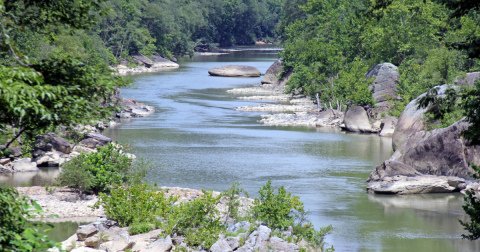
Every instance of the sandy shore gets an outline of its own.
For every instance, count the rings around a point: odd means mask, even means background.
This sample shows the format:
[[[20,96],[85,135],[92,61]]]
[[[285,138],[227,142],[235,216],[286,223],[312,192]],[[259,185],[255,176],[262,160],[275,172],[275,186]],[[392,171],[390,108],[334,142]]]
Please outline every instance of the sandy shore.
[[[94,195],[85,196],[82,200],[77,193],[66,187],[52,187],[56,191],[52,193],[47,192],[45,187],[36,186],[32,187],[17,187],[18,192],[34,200],[42,207],[43,211],[44,221],[53,222],[63,222],[67,221],[82,222],[89,222],[94,221],[98,218],[103,216],[104,212],[102,208],[93,210],[91,207],[98,201],[97,197]],[[172,196],[179,196],[178,202],[186,202],[191,201],[202,195],[202,191],[195,189],[175,187],[160,187],[167,197]],[[254,200],[247,198],[242,198],[242,206],[241,211],[246,209]],[[223,198],[221,202],[217,207],[221,212],[225,212],[225,201]],[[214,196],[218,196],[220,192],[214,191]],[[51,215],[58,215],[58,217],[46,217]],[[39,218],[35,218],[34,220],[39,220]]]

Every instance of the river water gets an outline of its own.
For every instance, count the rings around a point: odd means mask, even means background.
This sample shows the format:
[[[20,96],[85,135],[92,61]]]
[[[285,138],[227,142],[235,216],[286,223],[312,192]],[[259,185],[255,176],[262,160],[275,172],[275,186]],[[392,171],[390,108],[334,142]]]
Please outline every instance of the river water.
[[[224,190],[237,180],[255,198],[260,187],[271,179],[274,187],[285,186],[287,190],[300,197],[310,212],[309,216],[316,228],[333,224],[335,228],[333,234],[327,236],[326,241],[338,251],[480,251],[480,243],[460,239],[463,230],[457,219],[467,220],[461,207],[463,200],[462,194],[439,194],[400,196],[388,195],[370,195],[366,193],[366,180],[373,169],[392,154],[391,139],[365,134],[349,134],[333,128],[281,127],[263,126],[257,122],[265,112],[236,112],[233,107],[269,102],[263,101],[240,100],[225,90],[259,84],[261,78],[226,78],[209,76],[207,71],[211,68],[228,64],[242,64],[254,66],[264,73],[277,57],[277,51],[241,51],[219,56],[197,56],[193,58],[179,58],[180,68],[133,76],[134,88],[121,89],[122,95],[155,107],[156,112],[148,117],[124,120],[120,126],[106,130],[104,134],[122,143],[131,143],[132,153],[150,159],[154,164],[146,179],[150,183],[156,182],[161,186],[172,186]],[[49,169],[29,180],[11,178],[7,180],[18,186],[33,180],[50,181],[57,171]]]

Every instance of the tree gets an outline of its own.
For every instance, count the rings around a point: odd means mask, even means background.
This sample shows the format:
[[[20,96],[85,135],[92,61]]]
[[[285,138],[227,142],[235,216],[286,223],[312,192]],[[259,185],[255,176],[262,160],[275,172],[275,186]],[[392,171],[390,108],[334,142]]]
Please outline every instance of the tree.
[[[38,61],[31,61],[19,48],[15,40],[9,35],[13,32],[21,32],[26,29],[39,30],[50,24],[61,22],[73,29],[86,28],[91,26],[96,19],[92,12],[103,14],[100,5],[101,1],[89,0],[82,3],[73,0],[35,1],[26,0],[6,3],[0,0],[0,22],[1,27],[0,52],[12,61],[5,61],[0,67],[0,127],[4,128],[9,125],[17,129],[14,133],[14,138],[7,143],[7,147],[24,133],[31,138],[45,130],[62,125],[69,125],[81,123],[88,123],[92,120],[103,118],[113,112],[115,108],[113,104],[109,103],[109,97],[114,90],[115,86],[121,86],[124,82],[121,78],[112,76],[110,70],[94,61],[84,62],[79,59],[68,57],[61,59],[53,57]],[[28,19],[22,18],[18,15],[25,15]]]

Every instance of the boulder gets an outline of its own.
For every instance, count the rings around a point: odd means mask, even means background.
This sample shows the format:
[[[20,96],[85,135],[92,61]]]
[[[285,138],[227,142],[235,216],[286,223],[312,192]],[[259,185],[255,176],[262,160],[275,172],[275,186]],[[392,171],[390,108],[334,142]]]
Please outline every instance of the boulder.
[[[124,107],[124,108],[120,114],[120,118],[125,118],[140,117],[145,116],[154,113],[155,111],[154,107],[146,105],[146,104],[137,102],[136,99],[131,99],[123,98],[122,103]]]
[[[394,133],[396,125],[398,121],[398,118],[394,117],[387,117],[381,120],[381,124],[380,126],[381,130],[379,135],[383,137],[392,137]]]
[[[142,252],[163,252],[168,251],[172,248],[173,244],[171,239],[170,236],[165,237],[167,238],[160,238],[148,245],[146,249],[139,250]]]
[[[372,84],[373,97],[377,107],[389,107],[388,99],[391,98],[398,99],[402,99],[395,93],[399,91],[395,87],[398,83],[399,76],[398,69],[396,66],[390,63],[382,63],[374,66],[370,68],[366,75],[366,79],[375,78]]]
[[[178,68],[179,66],[178,64],[164,58],[159,56],[153,55],[152,57],[154,65],[154,67],[171,67]],[[173,56],[172,58],[174,58]]]
[[[261,74],[259,70],[257,68],[249,66],[239,65],[224,65],[226,66],[217,67],[213,68],[208,71],[209,74],[213,76],[232,77],[259,77]]]
[[[406,138],[396,150],[390,159],[384,162],[375,169],[371,174],[368,180],[368,191],[378,193],[417,193],[440,192],[449,192],[463,190],[465,179],[469,179],[468,173],[472,173],[471,163],[480,164],[480,154],[476,151],[480,146],[476,145],[468,145],[468,142],[462,137],[462,133],[470,125],[466,122],[461,120],[446,128],[436,129],[432,131],[419,131],[412,134]]]
[[[79,226],[76,233],[77,235],[77,240],[80,241],[84,241],[88,238],[93,236],[98,233],[98,231],[96,227],[92,224],[88,224],[90,225]]]
[[[273,251],[279,251],[290,252],[294,252],[299,251],[299,247],[296,245],[292,243],[289,243],[280,238],[276,237],[271,237],[270,240],[270,247],[271,247]]]
[[[219,239],[213,244],[209,250],[211,252],[229,252],[233,251],[228,242],[224,239]]]
[[[122,234],[117,237],[114,240],[103,243],[100,245],[100,249],[103,249],[109,252],[113,252],[124,251],[128,249],[131,249],[135,243],[130,238],[128,234]]]
[[[264,84],[275,84],[278,82],[279,78],[278,78],[282,70],[282,59],[278,59],[268,68],[264,76],[261,80],[261,83]]]
[[[240,238],[238,237],[229,237],[225,239],[232,250],[234,250],[238,248],[240,243]]]
[[[106,252],[105,250],[97,249],[86,247],[78,247],[80,248],[75,248],[69,251],[72,252]]]
[[[14,171],[12,172],[27,172],[36,171],[40,170],[37,167],[37,163],[34,162],[33,163],[31,158],[21,158],[23,159],[18,159],[6,165],[6,168],[10,168]]]
[[[65,155],[61,152],[59,152],[54,150],[52,151],[46,152],[41,155],[39,155],[32,160],[37,163],[37,166],[45,167],[57,167],[61,165],[61,164],[65,162],[65,158],[61,157],[62,154]]]
[[[468,73],[466,74],[467,80],[467,84],[470,86],[474,86],[474,84],[475,80],[479,78],[480,76],[480,72],[471,72],[473,73]]]
[[[345,129],[349,131],[356,132],[371,132],[372,128],[368,117],[366,112],[364,108],[359,106],[354,106],[350,108],[349,108],[346,113],[344,119]]]
[[[11,159],[10,161],[10,158],[3,158],[1,159],[0,160],[0,165],[4,165],[8,163],[10,163]]]
[[[100,147],[112,142],[112,139],[109,138],[100,134],[94,133],[88,133],[82,141],[80,141],[80,145],[81,144],[88,147],[89,148],[96,148],[97,146],[101,146]]]
[[[231,226],[230,225],[227,229],[227,232],[234,233],[235,233],[242,229],[246,231],[248,231],[250,227],[250,223],[247,221],[240,221],[242,222],[238,222]]]
[[[133,59],[136,63],[140,65],[144,65],[146,67],[150,67],[154,64],[152,60],[142,54],[133,54],[131,55]]]
[[[424,129],[424,115],[428,108],[418,108],[418,103],[420,99],[426,96],[427,92],[425,92],[412,101],[407,105],[399,118],[392,137],[393,140],[392,143],[393,150],[396,150],[399,145],[411,134],[420,131]],[[443,85],[434,87],[437,91],[437,95],[441,97],[445,95],[445,91],[448,89],[449,85],[445,84]]]
[[[61,152],[65,154],[69,154],[72,150],[72,146],[68,141],[63,138],[52,133],[48,133],[37,137],[35,140],[36,144],[36,148],[34,149],[38,149],[47,152],[52,150],[53,149],[57,151]]]

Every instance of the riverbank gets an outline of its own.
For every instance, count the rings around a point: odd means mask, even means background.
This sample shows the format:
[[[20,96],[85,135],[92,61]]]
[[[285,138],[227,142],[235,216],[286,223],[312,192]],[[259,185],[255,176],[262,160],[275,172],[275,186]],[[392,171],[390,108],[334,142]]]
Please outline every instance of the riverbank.
[[[43,209],[43,221],[50,222],[65,222],[69,221],[81,223],[93,221],[105,215],[103,208],[95,209],[91,208],[98,200],[97,196],[93,195],[80,196],[76,191],[67,187],[49,187],[48,191],[46,187],[36,186],[31,187],[18,187],[16,188],[20,194],[28,197],[37,202]],[[178,202],[189,202],[202,195],[202,191],[197,189],[174,187],[159,187],[159,192],[164,192],[166,197],[173,196],[178,196]],[[245,212],[246,208],[252,204],[253,199],[241,197],[241,201],[242,205],[241,212]],[[226,201],[223,199],[217,207],[220,212],[226,212]],[[218,196],[221,192],[214,191],[212,196]],[[35,218],[31,220],[40,220],[40,218]],[[51,215],[57,215],[51,217]]]

